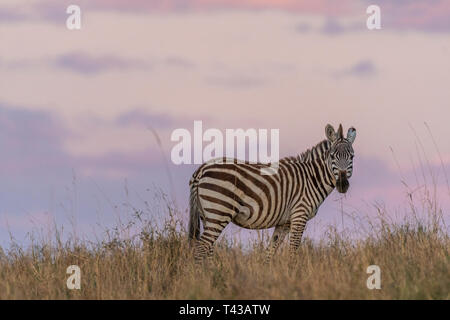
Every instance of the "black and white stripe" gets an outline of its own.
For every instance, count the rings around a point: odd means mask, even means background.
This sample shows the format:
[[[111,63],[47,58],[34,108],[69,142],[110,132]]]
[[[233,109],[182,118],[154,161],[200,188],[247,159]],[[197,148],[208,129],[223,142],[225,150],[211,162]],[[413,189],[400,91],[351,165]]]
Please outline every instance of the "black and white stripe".
[[[290,230],[290,248],[292,255],[297,250],[307,221],[313,217],[322,203],[335,187],[341,192],[346,192],[349,186],[348,179],[352,174],[354,154],[352,144],[356,136],[355,128],[349,128],[346,139],[344,138],[341,124],[337,133],[331,125],[327,125],[325,130],[327,138],[299,156],[286,158],[279,161],[277,173],[272,175],[261,175],[261,169],[270,166],[266,164],[244,163],[235,160],[223,159],[210,161],[197,168],[190,181],[190,212],[189,235],[191,239],[196,239],[195,256],[197,260],[212,252],[213,245],[223,230],[231,222],[246,229],[262,229],[275,227],[267,257],[271,257]],[[203,232],[200,236],[200,218],[203,224]]]

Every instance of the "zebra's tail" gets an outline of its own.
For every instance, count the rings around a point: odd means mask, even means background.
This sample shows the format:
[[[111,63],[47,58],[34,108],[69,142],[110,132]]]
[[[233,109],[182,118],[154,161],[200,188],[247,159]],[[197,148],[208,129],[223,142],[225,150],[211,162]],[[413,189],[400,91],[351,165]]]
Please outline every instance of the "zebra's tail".
[[[189,232],[189,239],[191,240],[195,239],[199,240],[200,230],[200,212],[201,208],[198,199],[198,182],[199,184],[198,178],[194,175],[191,180],[189,184],[190,184],[190,207]]]

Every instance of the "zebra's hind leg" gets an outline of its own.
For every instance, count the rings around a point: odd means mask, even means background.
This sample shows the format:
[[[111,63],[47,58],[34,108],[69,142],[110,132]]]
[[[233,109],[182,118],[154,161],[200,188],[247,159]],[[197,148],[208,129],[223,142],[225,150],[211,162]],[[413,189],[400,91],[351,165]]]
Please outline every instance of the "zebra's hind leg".
[[[265,262],[265,264],[269,264],[271,261],[279,246],[283,241],[289,231],[290,227],[289,223],[288,222],[287,224],[276,226],[271,238],[269,246],[267,250]]]
[[[203,232],[196,244],[194,251],[194,258],[197,263],[202,261],[206,257],[211,257],[213,254],[213,249],[215,241],[217,240],[224,228],[228,225],[232,218],[227,216],[227,218],[222,221],[210,218],[205,218]]]

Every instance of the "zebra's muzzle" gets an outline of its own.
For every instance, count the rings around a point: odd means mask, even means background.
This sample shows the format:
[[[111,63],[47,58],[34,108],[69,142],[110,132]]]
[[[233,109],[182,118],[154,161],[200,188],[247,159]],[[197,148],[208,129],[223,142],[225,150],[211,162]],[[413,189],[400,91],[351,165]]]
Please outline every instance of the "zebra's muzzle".
[[[336,182],[336,187],[339,193],[346,193],[349,187],[349,183],[347,177],[347,175],[345,171],[340,171],[339,176],[339,177]]]

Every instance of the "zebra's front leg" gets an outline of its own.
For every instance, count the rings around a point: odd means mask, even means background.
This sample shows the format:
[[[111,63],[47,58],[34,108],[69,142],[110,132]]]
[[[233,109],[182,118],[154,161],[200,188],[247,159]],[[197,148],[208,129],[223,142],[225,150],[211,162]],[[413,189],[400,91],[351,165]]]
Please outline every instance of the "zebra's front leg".
[[[296,260],[295,259],[297,256],[298,250],[300,246],[303,233],[308,219],[306,214],[301,214],[301,215],[292,220],[291,219],[290,232],[290,253],[289,251],[290,257],[290,261],[291,263]]]
[[[276,226],[271,238],[271,239],[266,255],[265,264],[269,264],[271,261],[279,246],[283,241],[289,231],[289,223],[286,224],[278,226]]]

